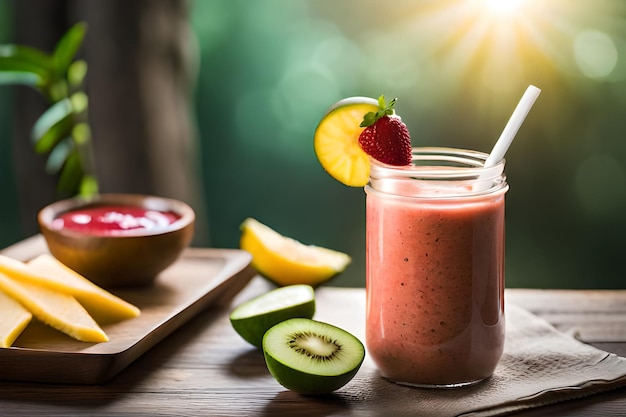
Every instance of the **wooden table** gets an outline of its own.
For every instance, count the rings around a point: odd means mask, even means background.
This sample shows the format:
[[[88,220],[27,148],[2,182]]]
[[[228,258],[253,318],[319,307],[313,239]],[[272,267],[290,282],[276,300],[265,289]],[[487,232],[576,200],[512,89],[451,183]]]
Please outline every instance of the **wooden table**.
[[[16,382],[0,382],[0,415],[13,416],[95,415],[206,416],[304,416],[384,415],[385,410],[376,410],[376,403],[360,401],[348,384],[334,395],[322,398],[304,397],[286,390],[276,383],[268,373],[261,352],[246,344],[232,329],[228,320],[228,308],[214,308],[205,311],[146,353],[109,382],[101,386],[62,385]],[[626,356],[626,290],[613,291],[529,290],[509,289],[506,300],[519,304],[544,317],[564,332],[577,328],[581,338],[604,350]],[[318,290],[316,319],[331,322],[359,334],[363,330],[364,289],[322,287]],[[626,387],[583,399],[518,413],[519,416],[626,416]],[[257,276],[232,302],[237,303],[271,288],[266,281]],[[360,371],[356,378],[366,378]]]

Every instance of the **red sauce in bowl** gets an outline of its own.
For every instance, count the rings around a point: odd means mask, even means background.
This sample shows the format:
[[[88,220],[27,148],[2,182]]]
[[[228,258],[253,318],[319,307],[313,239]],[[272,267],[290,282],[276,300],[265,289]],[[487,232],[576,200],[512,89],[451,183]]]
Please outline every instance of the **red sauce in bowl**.
[[[141,232],[155,232],[164,231],[173,223],[182,217],[174,212],[153,210],[134,206],[112,205],[103,205],[101,206],[91,206],[63,213],[53,220],[52,227],[58,230],[62,229],[100,236],[116,236]]]

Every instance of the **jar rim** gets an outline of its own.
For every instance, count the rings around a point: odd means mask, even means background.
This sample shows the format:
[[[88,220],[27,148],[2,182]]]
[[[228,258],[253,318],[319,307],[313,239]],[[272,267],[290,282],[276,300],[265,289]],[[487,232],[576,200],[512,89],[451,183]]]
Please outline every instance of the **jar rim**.
[[[478,176],[482,178],[495,177],[502,175],[506,161],[504,159],[491,167],[484,167],[485,162],[489,155],[483,152],[459,148],[435,147],[412,147],[412,161],[410,165],[398,166],[384,164],[372,158],[370,177],[379,177],[395,176],[404,177],[418,177],[426,179],[433,179],[474,178]]]
[[[394,166],[371,160],[370,180],[365,192],[377,191],[387,194],[408,197],[447,199],[462,197],[491,195],[496,192],[509,190],[504,171],[505,159],[490,167],[483,166],[489,155],[483,152],[465,149],[440,147],[413,147],[412,152],[412,164],[404,166]]]

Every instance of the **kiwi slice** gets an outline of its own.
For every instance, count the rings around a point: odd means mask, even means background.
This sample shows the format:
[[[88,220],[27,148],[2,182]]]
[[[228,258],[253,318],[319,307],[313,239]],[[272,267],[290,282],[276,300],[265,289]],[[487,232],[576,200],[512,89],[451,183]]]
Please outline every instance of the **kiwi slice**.
[[[262,340],[265,332],[273,326],[285,320],[293,318],[312,318],[315,312],[314,288],[308,285],[299,284],[277,288],[243,303],[234,309],[230,315],[230,320],[233,327],[242,338],[258,348],[262,348]]]
[[[263,341],[263,348],[266,364],[273,377],[284,387],[296,392],[308,395],[327,394],[340,388],[349,382],[356,374],[364,360],[365,350],[360,340],[348,332],[329,324],[305,318],[294,318],[282,322],[274,326],[266,332]]]

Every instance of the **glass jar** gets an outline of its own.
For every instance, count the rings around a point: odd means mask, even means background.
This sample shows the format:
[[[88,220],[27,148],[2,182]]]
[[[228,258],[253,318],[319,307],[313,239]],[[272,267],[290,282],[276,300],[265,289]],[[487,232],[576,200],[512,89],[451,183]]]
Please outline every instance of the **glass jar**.
[[[504,160],[492,167],[483,167],[488,154],[468,150],[445,148],[414,148],[412,164],[407,166],[391,166],[372,161],[370,181],[366,188],[366,287],[367,295],[366,340],[368,351],[383,377],[401,384],[425,387],[455,387],[471,385],[492,375],[502,354],[505,330],[504,309],[505,194],[508,188],[504,171]]]

